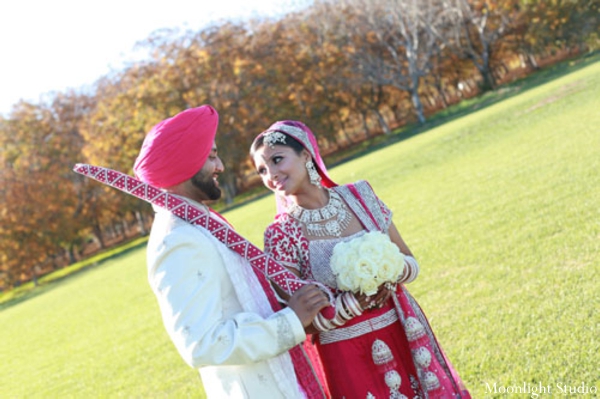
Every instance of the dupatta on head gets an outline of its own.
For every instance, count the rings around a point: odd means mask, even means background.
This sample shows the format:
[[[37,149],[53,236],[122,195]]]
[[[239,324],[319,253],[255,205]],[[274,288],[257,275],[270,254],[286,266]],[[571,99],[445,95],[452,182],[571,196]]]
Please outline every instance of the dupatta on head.
[[[260,139],[276,133],[280,133],[293,138],[299,142],[310,154],[317,171],[321,178],[321,185],[326,188],[334,187],[338,185],[330,179],[327,169],[320,154],[317,141],[315,136],[309,128],[303,123],[299,121],[287,120],[275,122],[267,129],[258,135],[254,140],[252,147]],[[283,213],[290,202],[288,198],[282,195],[276,195],[277,214]]]

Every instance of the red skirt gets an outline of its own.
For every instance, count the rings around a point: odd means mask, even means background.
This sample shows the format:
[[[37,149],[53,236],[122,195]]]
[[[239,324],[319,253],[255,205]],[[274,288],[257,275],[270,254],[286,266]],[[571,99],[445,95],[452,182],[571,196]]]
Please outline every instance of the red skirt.
[[[383,308],[365,311],[362,315],[353,319],[343,326],[332,331],[320,334],[316,343],[332,398],[412,398],[470,398],[470,396],[438,344],[427,321],[415,301],[403,288],[399,288],[396,298],[390,299]]]

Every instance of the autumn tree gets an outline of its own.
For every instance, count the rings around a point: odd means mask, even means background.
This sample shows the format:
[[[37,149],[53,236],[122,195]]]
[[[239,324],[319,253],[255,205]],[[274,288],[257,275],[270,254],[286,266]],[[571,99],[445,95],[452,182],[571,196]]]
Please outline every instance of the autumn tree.
[[[470,60],[479,72],[482,79],[481,89],[486,90],[496,88],[496,80],[494,76],[492,62],[501,42],[513,27],[512,23],[516,20],[519,14],[519,5],[517,0],[442,0],[448,16],[452,19],[452,23],[448,25],[448,29],[438,32],[438,37],[453,51],[462,58]]]
[[[265,67],[270,69],[272,77],[277,76],[279,94],[277,100],[283,107],[273,104],[277,110],[275,119],[299,119],[308,125],[317,135],[325,152],[332,146],[337,147],[338,133],[341,127],[342,110],[348,106],[351,101],[352,94],[348,89],[351,71],[343,54],[343,50],[331,35],[331,30],[320,17],[320,10],[313,8],[289,15],[277,22],[278,28],[277,40],[268,49],[267,58],[272,61]],[[263,30],[264,41],[274,36]]]
[[[79,127],[88,110],[89,97],[75,93],[57,94],[51,104],[36,105],[23,102],[16,106],[9,118],[2,123],[1,139],[2,187],[2,237],[0,244],[3,248],[10,271],[10,281],[14,283],[24,276],[35,275],[37,267],[55,267],[54,257],[66,254],[71,262],[76,259],[76,245],[81,242],[81,233],[85,226],[81,218],[81,207],[76,196],[72,166],[81,155],[82,140]]]
[[[352,64],[363,77],[364,82],[378,90],[377,85],[390,86],[409,93],[416,118],[421,123],[425,123],[425,111],[420,97],[423,78],[430,72],[432,55],[440,51],[439,40],[431,31],[444,22],[442,10],[439,2],[434,0],[419,1],[413,0],[342,0],[329,3],[332,14],[337,8],[343,15],[345,36],[348,40]]]
[[[514,34],[509,37],[517,51],[529,65],[535,69],[539,67],[537,58],[542,58],[547,54],[565,48],[577,49],[586,48],[591,51],[600,48],[600,37],[598,33],[600,29],[600,0],[587,0],[583,1],[573,0],[552,1],[534,0],[524,0],[521,11],[515,24]]]
[[[376,132],[390,133],[395,127],[413,119],[424,122],[427,114],[478,93],[477,82],[488,88],[496,85],[500,65],[508,69],[515,56],[526,57],[534,66],[537,58],[592,50],[598,47],[599,0],[318,0],[271,19],[218,22],[195,31],[160,30],[152,34],[140,46],[148,51],[148,58],[99,78],[91,91],[55,93],[39,104],[20,102],[8,117],[0,119],[0,285],[6,286],[78,258],[86,242],[93,238],[102,248],[124,238],[129,227],[142,234],[153,211],[145,203],[72,172],[73,165],[78,162],[95,164],[130,173],[146,134],[157,123],[190,107],[211,103],[219,112],[220,122],[216,140],[226,168],[220,179],[227,203],[256,179],[247,151],[253,138],[276,120],[293,119],[304,121],[316,134],[325,153],[338,150]]]

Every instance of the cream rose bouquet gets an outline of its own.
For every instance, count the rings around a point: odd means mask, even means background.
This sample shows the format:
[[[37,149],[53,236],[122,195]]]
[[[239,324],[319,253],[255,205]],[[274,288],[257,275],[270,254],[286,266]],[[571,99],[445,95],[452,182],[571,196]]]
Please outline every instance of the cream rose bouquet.
[[[334,247],[330,265],[336,279],[338,289],[355,293],[359,292],[370,296],[377,293],[378,287],[387,282],[395,283],[404,271],[404,256],[386,234],[379,232],[369,232],[348,242],[340,242]]]

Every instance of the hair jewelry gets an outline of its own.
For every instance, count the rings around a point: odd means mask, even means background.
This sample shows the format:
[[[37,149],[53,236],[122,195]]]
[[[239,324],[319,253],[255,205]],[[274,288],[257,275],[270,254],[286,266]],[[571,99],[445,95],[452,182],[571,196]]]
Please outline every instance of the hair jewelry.
[[[277,131],[271,131],[264,134],[264,141],[262,141],[272,149],[277,143],[286,144],[286,138],[285,134],[282,133]]]

